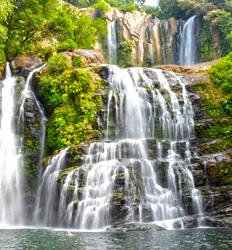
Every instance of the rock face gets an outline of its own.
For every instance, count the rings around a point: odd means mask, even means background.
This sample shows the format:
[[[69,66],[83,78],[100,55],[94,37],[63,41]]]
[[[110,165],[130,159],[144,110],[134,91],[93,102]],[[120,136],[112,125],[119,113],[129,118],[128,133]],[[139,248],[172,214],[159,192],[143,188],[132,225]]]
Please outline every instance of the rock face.
[[[153,19],[151,16],[147,16],[144,12],[140,12],[136,11],[132,13],[128,12],[124,14],[116,9],[112,8],[110,12],[106,14],[110,22],[117,20],[117,24],[118,44],[119,50],[122,43],[128,41],[133,41],[133,63],[138,66],[145,65],[160,64],[173,63],[173,64],[178,62],[178,54],[177,50],[178,44],[178,37],[179,27],[183,22],[177,21],[173,18],[166,20],[160,20],[156,18]]]
[[[109,22],[117,21],[117,39],[118,53],[120,53],[122,44],[127,41],[132,41],[133,45],[132,58],[133,56],[133,65],[140,66],[151,66],[157,64],[179,64],[180,44],[181,34],[185,21],[172,18],[165,20],[160,20],[144,13],[144,12],[135,11],[131,13],[129,12],[124,13],[112,7],[109,12],[105,14]],[[206,47],[205,34],[203,34],[203,24],[207,26],[207,21],[200,17],[195,18],[197,42],[196,46],[199,54],[195,56],[199,61],[214,60],[221,56],[219,41],[219,33],[217,27],[211,25],[209,28],[212,41],[209,46],[207,54],[202,54],[201,50]]]
[[[106,64],[106,62],[102,54],[99,52],[95,50],[77,49],[71,52],[62,52],[61,54],[65,55],[69,60],[72,60],[76,55],[81,56],[82,60],[83,63],[87,65],[94,64]]]
[[[16,74],[20,74],[24,76],[26,76],[34,69],[42,65],[43,63],[43,62],[39,57],[32,55],[24,54],[17,57],[11,62],[11,66],[15,72]]]

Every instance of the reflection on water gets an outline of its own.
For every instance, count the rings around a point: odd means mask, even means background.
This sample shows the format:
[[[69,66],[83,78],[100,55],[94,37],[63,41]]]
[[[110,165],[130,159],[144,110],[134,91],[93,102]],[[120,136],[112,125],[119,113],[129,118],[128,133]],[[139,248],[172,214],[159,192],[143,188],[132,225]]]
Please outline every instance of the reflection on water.
[[[193,250],[206,250],[210,249],[215,250],[232,250],[232,229],[204,229],[184,230],[149,232],[112,233],[100,232],[91,233],[89,232],[75,232],[75,237],[66,237],[66,231],[29,229],[10,229],[8,230],[0,230],[0,249],[12,249],[23,250],[27,249],[50,250],[56,249],[57,250],[70,250],[74,249],[83,250],[115,250],[119,249],[134,250],[140,249],[145,250],[155,249],[162,250]]]

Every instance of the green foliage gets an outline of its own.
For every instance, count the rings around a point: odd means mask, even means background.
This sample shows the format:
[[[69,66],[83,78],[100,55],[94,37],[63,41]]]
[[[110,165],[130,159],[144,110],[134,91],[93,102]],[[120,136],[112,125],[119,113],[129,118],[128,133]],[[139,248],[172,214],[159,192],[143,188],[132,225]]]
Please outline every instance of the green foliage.
[[[132,49],[133,51],[133,42],[131,41],[127,41],[123,42],[120,46],[119,54],[118,57],[119,55],[118,61],[119,59],[119,66],[122,67],[128,67],[133,66]]]
[[[210,24],[209,20],[204,20],[203,25],[203,27],[201,27],[201,32],[200,32],[202,35],[202,43],[200,49],[201,47],[201,58],[205,61],[210,61],[212,58],[212,49],[213,51],[212,44],[212,38],[213,40],[212,34],[210,30]]]
[[[83,66],[83,64],[81,56],[77,55],[72,59],[72,63],[74,68],[78,68]]]
[[[30,192],[32,188],[33,189],[36,188],[37,181],[38,175],[38,166],[36,165],[31,165],[25,164],[24,169],[25,178],[27,183],[26,182],[27,186],[26,187],[28,192]]]
[[[56,73],[58,74],[62,72],[68,68],[68,65],[67,58],[61,54],[59,54],[54,56],[50,58],[49,57],[48,63],[49,61],[49,68],[51,72],[52,73]]]
[[[219,62],[212,66],[208,73],[210,78],[213,82],[215,86],[220,87],[221,87],[226,94],[232,94],[232,52],[230,52],[227,56],[219,61]]]
[[[158,2],[160,11],[158,16],[160,17],[158,18],[166,19],[172,17],[176,18],[177,19],[185,18],[184,12],[182,10],[179,5],[179,2],[176,0],[159,0]]]
[[[217,151],[223,151],[228,148],[232,146],[232,52],[217,63],[211,66],[211,68],[208,72],[210,78],[212,82],[210,83],[198,83],[196,86],[198,90],[201,94],[203,98],[203,103],[209,115],[210,115],[213,121],[208,124],[200,125],[196,125],[196,132],[200,135],[205,139],[220,139],[220,143],[217,143],[216,148]]]
[[[143,6],[143,12],[144,10],[146,14],[148,14],[152,15],[153,18],[156,17],[160,16],[160,9],[158,7],[150,6],[145,6],[147,5]]]
[[[103,0],[97,0],[97,3],[91,6],[94,7],[96,10],[96,16],[98,17],[102,17],[104,13],[108,12],[109,10],[109,5]]]
[[[126,4],[124,5],[120,7],[119,6],[119,10],[125,13],[126,12],[132,12],[136,10],[136,6],[133,4]]]
[[[217,26],[218,27],[220,36],[219,36],[221,51],[222,49],[222,55],[224,56],[230,52],[232,48],[231,49],[232,36],[231,38],[232,26],[232,15],[231,11],[229,12],[228,12],[224,10],[220,10],[216,15],[216,16],[213,21]]]
[[[74,57],[72,61],[72,65],[67,65],[67,59],[62,55],[56,55],[49,59],[48,65],[50,72],[41,76],[40,76],[38,84],[41,92],[46,104],[45,110],[50,118],[47,124],[47,131],[46,150],[47,154],[52,154],[54,150],[69,146],[72,144],[77,144],[84,140],[87,141],[92,138],[96,124],[96,114],[100,107],[101,101],[101,97],[95,95],[100,85],[100,81],[93,78],[90,71],[80,68],[79,67],[82,61],[79,56]]]
[[[24,53],[29,53],[49,56],[54,51],[60,52],[66,50],[71,50],[80,48],[85,49],[93,49],[98,37],[101,42],[107,33],[107,25],[105,21],[93,20],[83,13],[77,11],[66,4],[61,3],[57,0],[15,0],[17,1],[4,0],[4,2],[8,2],[10,3],[3,15],[2,13],[3,18],[0,19],[0,65],[4,62],[5,58],[9,59]],[[0,8],[0,12],[3,13],[3,7],[1,4]]]

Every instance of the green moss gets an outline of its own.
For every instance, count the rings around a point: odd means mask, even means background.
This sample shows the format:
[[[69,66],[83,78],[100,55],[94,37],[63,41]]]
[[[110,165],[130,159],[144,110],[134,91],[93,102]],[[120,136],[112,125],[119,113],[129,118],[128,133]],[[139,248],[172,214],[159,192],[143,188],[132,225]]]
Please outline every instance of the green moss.
[[[118,56],[119,66],[122,67],[129,67],[133,66],[133,60],[132,56],[133,46],[133,42],[128,40],[129,41],[125,41],[121,44],[120,44]]]
[[[217,88],[215,81],[208,83],[204,82],[200,82],[195,85],[195,89],[200,93],[202,100],[202,108],[208,113],[211,118],[211,122],[200,124],[195,124],[195,129],[198,136],[204,139],[212,139],[216,140],[220,139],[219,143],[212,145],[211,152],[220,152],[232,147],[232,116],[227,113],[223,106],[223,101],[228,99],[228,95],[224,92],[222,88]]]
[[[112,204],[114,202],[121,201],[125,201],[125,197],[123,193],[114,193],[110,199],[110,203]]]
[[[26,181],[26,187],[27,191],[31,191],[30,190],[35,188],[37,183],[38,173],[38,166],[33,164],[25,164],[24,168],[24,172]]]
[[[39,123],[35,123],[34,126],[36,130],[38,130],[40,126]]]
[[[140,195],[137,194],[135,197],[135,202],[140,202],[141,198]]]
[[[83,141],[88,141],[93,138],[94,132],[96,129],[96,114],[101,108],[102,99],[101,96],[97,95],[102,82],[93,75],[94,73],[88,68],[83,69],[74,67],[65,63],[66,59],[62,56],[54,56],[56,57],[50,60],[49,68],[50,72],[40,76],[38,84],[46,104],[46,111],[50,117],[49,121],[47,123],[47,129],[46,152],[48,154],[52,154],[57,149],[69,146],[73,144],[77,144]]]
[[[74,166],[69,168],[68,168],[64,170],[59,174],[58,181],[62,183],[63,177],[68,175],[71,171],[77,168],[78,167]]]

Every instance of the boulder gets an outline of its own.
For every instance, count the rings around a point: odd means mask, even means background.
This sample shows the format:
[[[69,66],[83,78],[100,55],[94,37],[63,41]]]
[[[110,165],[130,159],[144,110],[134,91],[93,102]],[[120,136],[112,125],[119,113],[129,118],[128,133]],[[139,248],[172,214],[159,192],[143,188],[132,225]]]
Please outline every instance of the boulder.
[[[11,66],[15,72],[16,73],[23,75],[23,76],[27,76],[30,72],[36,68],[40,67],[43,63],[42,59],[36,56],[27,54],[24,54],[17,57],[12,61],[11,62]]]
[[[77,55],[81,56],[82,58],[83,63],[88,64],[106,64],[106,62],[103,56],[100,52],[93,50],[79,49],[77,49],[72,52],[72,57],[76,56]]]

